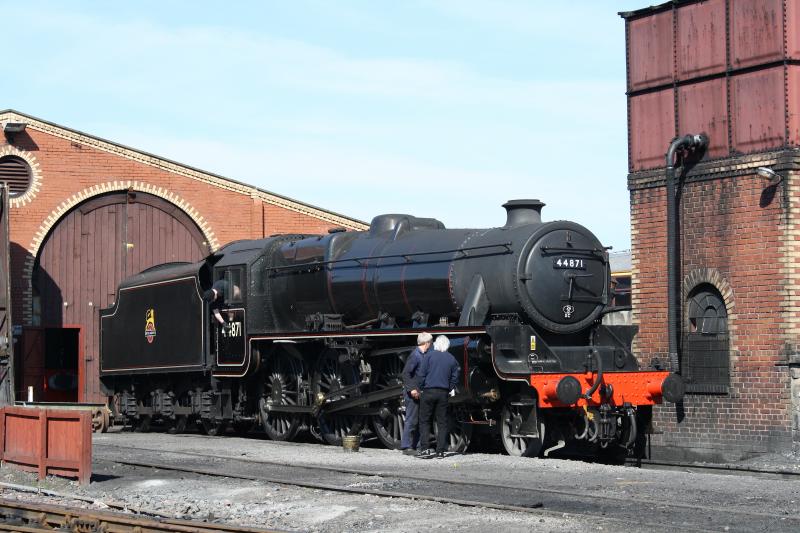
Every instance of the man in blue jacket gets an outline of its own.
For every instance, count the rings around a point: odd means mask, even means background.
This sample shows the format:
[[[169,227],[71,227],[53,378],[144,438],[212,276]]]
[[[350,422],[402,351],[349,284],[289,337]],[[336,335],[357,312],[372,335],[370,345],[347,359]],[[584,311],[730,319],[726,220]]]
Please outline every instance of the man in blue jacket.
[[[449,344],[448,338],[440,334],[434,344],[434,349],[429,352],[423,360],[418,373],[418,380],[421,386],[420,413],[420,446],[423,450],[416,457],[429,458],[434,456],[434,451],[428,448],[431,420],[434,412],[438,431],[435,457],[443,458],[449,442],[447,413],[449,393],[455,390],[458,381],[459,365],[455,358],[448,352]]]
[[[417,346],[407,359],[403,371],[404,399],[405,409],[405,422],[403,428],[400,447],[404,454],[412,455],[417,453],[419,446],[419,393],[418,372],[426,353],[431,346],[433,339],[431,333],[423,332],[417,336]]]

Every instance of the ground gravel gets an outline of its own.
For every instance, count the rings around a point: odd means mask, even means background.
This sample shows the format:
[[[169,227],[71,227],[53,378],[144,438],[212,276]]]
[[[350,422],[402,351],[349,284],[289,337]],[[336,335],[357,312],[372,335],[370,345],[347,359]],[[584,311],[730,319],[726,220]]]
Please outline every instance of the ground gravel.
[[[247,525],[286,531],[338,532],[343,531],[409,532],[437,530],[460,531],[653,531],[652,524],[645,523],[649,510],[662,502],[686,502],[712,507],[723,506],[764,510],[765,516],[777,517],[795,515],[800,496],[800,482],[680,471],[655,471],[553,459],[529,459],[479,453],[424,461],[377,447],[364,447],[357,453],[346,453],[338,448],[311,443],[280,443],[257,438],[220,437],[210,438],[194,434],[176,435],[115,432],[94,436],[94,475],[91,485],[83,487],[69,480],[54,477],[38,483],[34,475],[4,468],[0,472],[0,479],[7,484],[26,485],[57,492],[58,496],[24,493],[2,487],[1,496],[82,505],[100,509],[119,506],[131,511],[141,510],[172,517]],[[360,485],[386,488],[386,480],[397,475],[489,484],[505,484],[537,490],[569,492],[579,490],[587,494],[642,502],[642,523],[621,523],[610,518],[591,518],[570,514],[512,512],[401,498],[391,498],[303,488],[265,482],[206,476],[123,465],[110,461],[121,454],[134,460],[146,457],[158,463],[177,462],[179,458],[209,454],[238,460],[312,466],[373,474],[373,478],[362,478]],[[792,455],[774,456],[751,462],[749,466],[779,470],[797,470],[798,459]],[[726,531],[726,525],[709,524],[709,531]]]

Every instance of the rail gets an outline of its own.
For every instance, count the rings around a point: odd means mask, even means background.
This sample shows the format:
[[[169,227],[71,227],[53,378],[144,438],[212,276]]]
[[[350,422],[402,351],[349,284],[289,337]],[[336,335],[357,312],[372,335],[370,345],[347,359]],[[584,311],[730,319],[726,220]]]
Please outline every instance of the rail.
[[[571,490],[567,488],[547,488],[518,482],[496,483],[479,480],[458,480],[445,472],[437,476],[433,467],[428,474],[421,475],[394,470],[386,471],[335,466],[312,465],[261,459],[246,459],[239,457],[226,457],[218,464],[208,461],[214,454],[184,451],[178,452],[160,452],[160,462],[147,457],[148,449],[114,445],[99,445],[104,460],[117,464],[200,475],[274,483],[304,488],[395,498],[406,498],[475,507],[555,516],[574,515],[594,518],[600,521],[628,525],[648,526],[653,530],[718,531],[727,524],[731,531],[752,531],[756,525],[763,530],[796,532],[800,529],[800,515],[778,516],[762,509],[737,505],[707,505],[697,502],[663,500],[658,502],[660,522],[643,520],[642,510],[653,506],[654,502],[645,496],[604,494],[591,490]],[[134,450],[145,452],[145,457],[136,458]],[[715,524],[710,530],[707,524]]]
[[[146,517],[116,512],[92,510],[81,508],[50,504],[20,502],[7,499],[0,499],[0,531],[51,532],[55,530],[80,533],[91,531],[112,531],[116,533],[160,533],[164,532],[177,533],[261,533],[275,531],[259,528],[166,518]]]

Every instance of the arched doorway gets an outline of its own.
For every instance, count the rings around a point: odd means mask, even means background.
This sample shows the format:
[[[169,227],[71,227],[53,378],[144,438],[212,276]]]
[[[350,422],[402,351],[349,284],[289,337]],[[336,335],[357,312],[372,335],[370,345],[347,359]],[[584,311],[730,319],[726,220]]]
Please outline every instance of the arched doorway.
[[[25,329],[23,347],[26,365],[41,366],[41,375],[32,379],[38,401],[75,401],[104,402],[99,383],[99,309],[110,306],[116,298],[116,287],[124,279],[154,265],[176,261],[199,261],[211,251],[201,231],[186,213],[173,204],[159,197],[141,192],[123,191],[95,197],[77,206],[61,218],[44,240],[34,265],[32,280],[34,327]]]

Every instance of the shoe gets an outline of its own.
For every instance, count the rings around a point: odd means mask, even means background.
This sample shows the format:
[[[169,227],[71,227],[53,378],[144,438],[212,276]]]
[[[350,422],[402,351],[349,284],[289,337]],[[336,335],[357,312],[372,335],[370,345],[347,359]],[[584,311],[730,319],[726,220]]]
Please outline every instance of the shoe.
[[[434,456],[434,457],[438,459],[442,459],[446,457],[445,456],[444,452],[436,452]]]
[[[402,452],[405,455],[415,455],[418,453],[416,449],[412,448],[405,448],[407,449],[403,449]]]
[[[429,459],[433,457],[435,453],[434,450],[430,449],[425,449],[427,450],[422,450],[417,453],[416,453],[415,457],[423,459]]]

